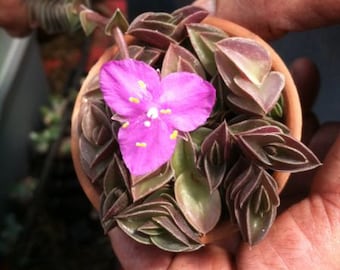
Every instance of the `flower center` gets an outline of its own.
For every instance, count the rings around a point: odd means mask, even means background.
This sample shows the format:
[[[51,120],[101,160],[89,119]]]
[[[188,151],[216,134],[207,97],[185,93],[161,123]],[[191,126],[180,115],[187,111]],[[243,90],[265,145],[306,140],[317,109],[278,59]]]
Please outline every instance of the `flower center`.
[[[155,107],[151,107],[147,112],[147,114],[146,114],[148,118],[153,119],[155,119],[159,117],[159,112],[157,108]]]

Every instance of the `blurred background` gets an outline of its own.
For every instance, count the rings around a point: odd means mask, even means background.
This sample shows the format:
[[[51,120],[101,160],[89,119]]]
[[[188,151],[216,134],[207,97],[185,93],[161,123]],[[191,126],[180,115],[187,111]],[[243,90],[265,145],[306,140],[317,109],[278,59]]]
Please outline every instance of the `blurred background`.
[[[95,32],[90,38],[86,38],[81,30],[72,34],[48,35],[40,30],[25,38],[11,38],[0,28],[0,211],[0,269],[83,269],[119,269],[108,240],[104,234],[97,215],[86,198],[77,181],[70,156],[69,137],[70,117],[75,96],[82,80],[88,71],[109,44],[105,37]],[[320,70],[321,82],[321,90],[314,109],[321,123],[340,120],[340,93],[339,89],[340,81],[339,63],[340,55],[340,27],[336,26],[300,33],[292,33],[272,44],[288,65],[297,57],[307,57],[313,60]],[[169,0],[165,1],[153,0],[99,0],[93,1],[97,8],[110,13],[118,7],[125,13],[130,20],[145,11],[171,11],[190,2],[182,0]]]

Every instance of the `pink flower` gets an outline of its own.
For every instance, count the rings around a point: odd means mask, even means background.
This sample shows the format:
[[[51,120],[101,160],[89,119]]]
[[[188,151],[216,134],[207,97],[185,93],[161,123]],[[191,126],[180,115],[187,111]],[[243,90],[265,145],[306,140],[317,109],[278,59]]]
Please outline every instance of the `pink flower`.
[[[177,137],[180,132],[189,132],[204,124],[211,112],[214,105],[216,96],[214,87],[209,83],[196,74],[185,72],[172,73],[163,78],[160,77],[159,73],[150,66],[143,62],[131,59],[116,61],[110,61],[103,65],[100,74],[100,84],[104,99],[107,104],[118,117],[116,118],[122,120],[122,125],[118,133],[118,141],[124,162],[132,175],[141,175],[152,172],[171,159],[176,145]]]

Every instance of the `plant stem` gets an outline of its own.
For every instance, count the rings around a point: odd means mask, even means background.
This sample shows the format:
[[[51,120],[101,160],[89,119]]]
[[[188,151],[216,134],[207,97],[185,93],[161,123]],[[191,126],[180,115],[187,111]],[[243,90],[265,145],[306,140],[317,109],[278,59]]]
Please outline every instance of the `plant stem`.
[[[118,26],[116,26],[112,28],[112,35],[115,42],[121,54],[122,59],[126,59],[130,57],[129,56],[127,45],[123,34],[121,30]],[[87,19],[92,22],[96,23],[104,29],[109,21],[109,19],[92,10],[88,8],[83,5],[79,5],[78,12],[86,10],[87,12]]]
[[[124,36],[120,28],[116,26],[117,27],[113,27],[112,32],[112,34],[117,46],[118,47],[121,54],[122,59],[126,59],[130,58],[129,55],[128,48],[126,42],[124,38]]]

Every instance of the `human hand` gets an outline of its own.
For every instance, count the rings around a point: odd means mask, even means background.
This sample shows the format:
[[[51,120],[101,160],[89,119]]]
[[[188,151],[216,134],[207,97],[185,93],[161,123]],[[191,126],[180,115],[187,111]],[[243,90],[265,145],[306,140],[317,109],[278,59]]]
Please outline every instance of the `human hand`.
[[[334,0],[326,0],[322,1],[316,0],[298,0],[294,1],[278,0],[245,0],[241,1],[237,0],[195,0],[193,4],[209,10],[214,15],[237,23],[258,34],[263,38],[269,40],[280,37],[289,32],[306,30],[323,26],[340,23],[340,1]]]
[[[292,68],[292,74],[300,92],[304,115],[306,119],[305,143],[324,161],[324,165],[317,170],[295,175],[288,183],[281,195],[281,201],[280,214],[266,237],[259,243],[252,247],[239,241],[238,237],[234,235],[232,239],[226,239],[225,242],[233,242],[233,246],[226,246],[220,243],[207,245],[196,252],[175,254],[160,250],[153,246],[148,246],[140,244],[131,239],[117,228],[110,231],[109,236],[116,255],[121,263],[123,269],[181,269],[185,270],[200,269],[250,270],[255,269],[298,269],[304,267],[311,269],[337,269],[340,264],[340,145],[340,124],[327,124],[318,129],[318,122],[311,116],[310,109],[317,92],[318,82],[317,69],[308,61],[304,59],[295,62]],[[325,154],[333,142],[335,142],[325,159]],[[313,131],[317,131],[314,135],[310,135]]]
[[[27,5],[26,5],[25,1],[19,0],[0,0],[0,27],[5,29],[10,35],[19,37],[27,35],[31,30],[31,26],[29,21],[29,17]]]

